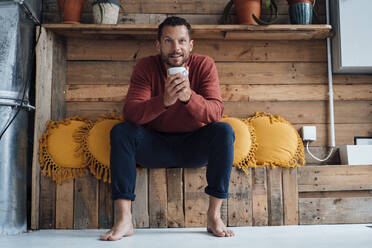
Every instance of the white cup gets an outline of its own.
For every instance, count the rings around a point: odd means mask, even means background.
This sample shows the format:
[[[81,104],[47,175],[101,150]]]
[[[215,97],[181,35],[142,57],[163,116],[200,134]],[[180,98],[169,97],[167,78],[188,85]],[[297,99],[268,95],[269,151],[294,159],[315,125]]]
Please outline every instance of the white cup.
[[[184,77],[188,76],[188,72],[186,68],[184,67],[172,67],[168,69],[168,74],[170,75],[174,74],[181,73],[182,76]]]

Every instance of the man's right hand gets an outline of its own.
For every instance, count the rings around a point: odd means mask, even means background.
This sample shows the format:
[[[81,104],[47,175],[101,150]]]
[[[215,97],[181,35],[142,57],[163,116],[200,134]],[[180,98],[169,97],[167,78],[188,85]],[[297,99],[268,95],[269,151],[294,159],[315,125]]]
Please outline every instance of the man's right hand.
[[[177,92],[183,89],[184,87],[184,83],[183,85],[184,80],[181,75],[181,73],[176,73],[178,74],[168,75],[165,83],[164,96],[164,104],[167,108],[175,103],[176,103],[177,99],[178,99]]]

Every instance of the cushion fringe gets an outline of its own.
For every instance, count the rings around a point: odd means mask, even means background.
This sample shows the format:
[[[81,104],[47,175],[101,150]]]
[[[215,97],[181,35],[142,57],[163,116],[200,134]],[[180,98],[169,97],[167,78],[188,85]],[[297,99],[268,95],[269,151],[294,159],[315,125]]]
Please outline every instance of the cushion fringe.
[[[58,122],[48,120],[46,123],[46,130],[39,140],[39,149],[38,151],[41,170],[42,175],[50,177],[54,181],[59,184],[60,184],[70,179],[75,179],[82,176],[88,172],[88,168],[68,168],[62,167],[56,164],[53,159],[48,152],[48,146],[47,141],[52,129],[56,129],[61,125],[66,125],[70,124],[72,120],[86,122],[88,118],[79,116],[73,116],[75,117],[70,117],[63,120],[57,121]]]
[[[118,120],[123,121],[124,119],[111,112],[112,113],[100,115],[93,124],[92,120],[88,122],[82,126],[75,132],[73,136],[76,142],[80,144],[76,150],[77,154],[82,154],[87,164],[92,175],[94,175],[97,179],[101,180],[102,178],[104,182],[111,183],[111,174],[110,165],[105,165],[98,161],[94,156],[89,150],[88,145],[88,138],[90,130],[94,127],[94,125],[102,121],[109,120]]]

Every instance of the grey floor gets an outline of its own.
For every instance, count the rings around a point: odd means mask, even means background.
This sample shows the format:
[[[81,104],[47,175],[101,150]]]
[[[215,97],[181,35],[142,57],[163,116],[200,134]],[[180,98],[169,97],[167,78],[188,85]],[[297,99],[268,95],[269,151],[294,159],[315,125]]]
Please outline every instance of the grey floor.
[[[235,232],[237,236],[230,238],[218,238],[206,233],[204,228],[149,229],[136,229],[134,235],[115,242],[107,242],[98,240],[99,235],[106,230],[46,230],[36,231],[18,235],[4,236],[0,236],[0,248],[7,248],[18,247],[25,248],[41,247],[56,248],[64,247],[73,248],[117,247],[126,248],[155,248],[159,247],[164,248],[205,247],[222,248],[252,248],[256,247],[263,248],[319,248],[323,247],[332,248],[372,248],[372,224],[350,224],[348,225],[319,225],[285,226],[245,227],[240,227],[232,228]]]

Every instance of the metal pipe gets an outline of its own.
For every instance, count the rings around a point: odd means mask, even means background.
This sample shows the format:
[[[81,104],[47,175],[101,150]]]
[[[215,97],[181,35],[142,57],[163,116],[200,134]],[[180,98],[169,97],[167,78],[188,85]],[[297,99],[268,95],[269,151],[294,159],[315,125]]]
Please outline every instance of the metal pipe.
[[[327,45],[328,75],[328,79],[329,93],[328,91],[329,97],[329,110],[330,126],[331,146],[331,147],[335,147],[335,141],[334,114],[333,89],[332,70],[332,66],[331,45],[331,38],[327,37]],[[326,12],[327,24],[330,25],[330,19],[329,4],[329,0],[326,0]]]

